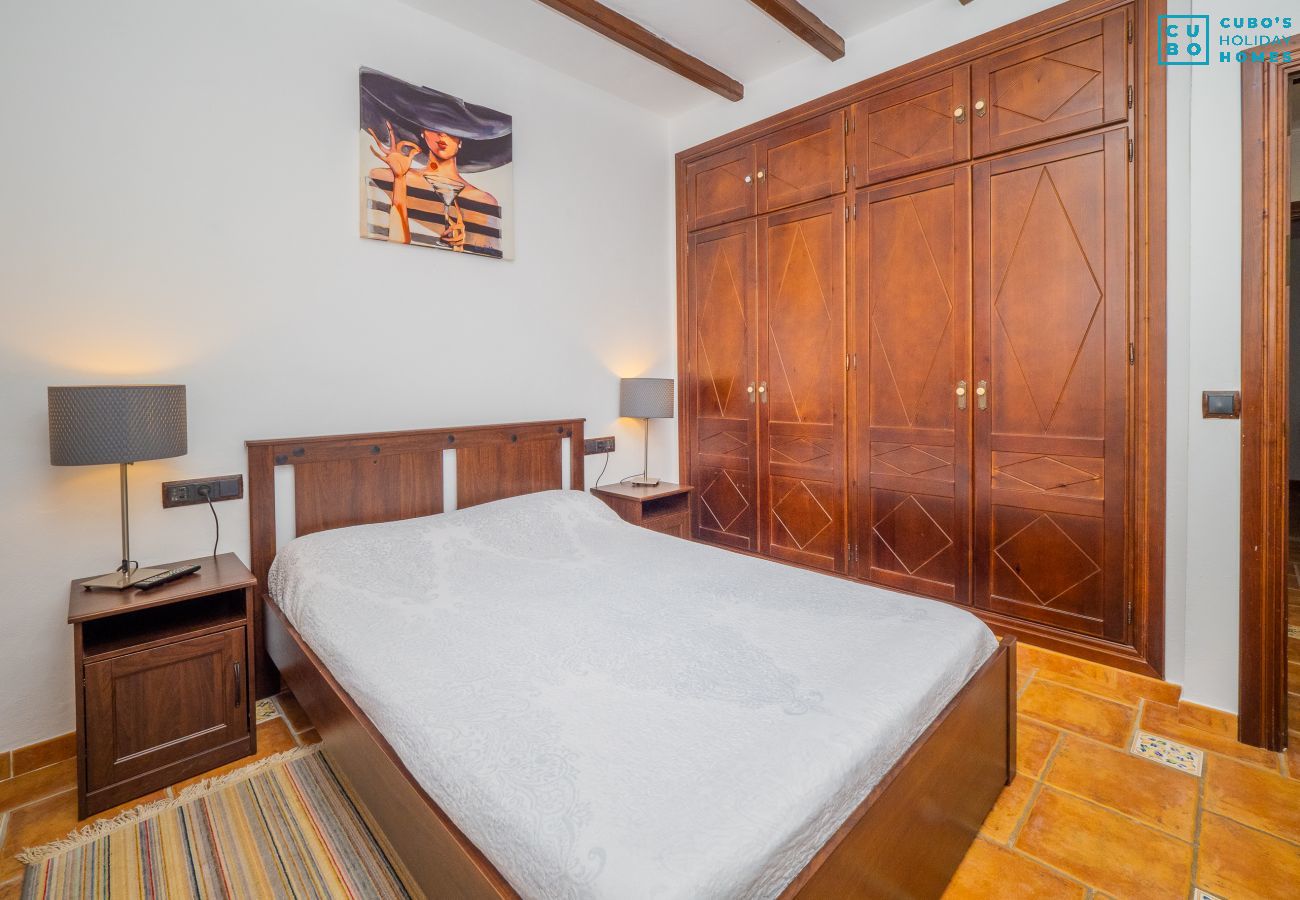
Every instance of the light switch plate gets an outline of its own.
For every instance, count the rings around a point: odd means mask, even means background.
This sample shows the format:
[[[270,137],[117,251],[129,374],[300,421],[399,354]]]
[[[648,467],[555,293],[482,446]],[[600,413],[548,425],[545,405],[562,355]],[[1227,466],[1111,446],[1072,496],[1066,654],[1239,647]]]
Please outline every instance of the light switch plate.
[[[214,502],[241,499],[243,495],[243,475],[232,475],[162,483],[162,504],[165,509],[189,505],[206,504],[209,498]],[[206,496],[202,491],[205,486],[208,490]]]
[[[1239,419],[1241,415],[1241,397],[1239,391],[1204,391],[1202,395],[1202,406],[1203,418]]]

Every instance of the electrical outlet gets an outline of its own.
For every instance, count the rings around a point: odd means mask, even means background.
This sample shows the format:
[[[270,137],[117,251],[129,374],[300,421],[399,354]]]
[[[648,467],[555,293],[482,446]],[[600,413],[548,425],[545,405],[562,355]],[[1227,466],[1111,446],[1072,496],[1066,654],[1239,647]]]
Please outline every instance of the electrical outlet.
[[[590,455],[615,452],[615,439],[612,435],[607,437],[589,438],[584,441],[584,455]]]
[[[170,508],[207,503],[210,498],[214,502],[239,499],[243,498],[243,480],[242,475],[224,476],[162,483],[162,504],[164,508]]]

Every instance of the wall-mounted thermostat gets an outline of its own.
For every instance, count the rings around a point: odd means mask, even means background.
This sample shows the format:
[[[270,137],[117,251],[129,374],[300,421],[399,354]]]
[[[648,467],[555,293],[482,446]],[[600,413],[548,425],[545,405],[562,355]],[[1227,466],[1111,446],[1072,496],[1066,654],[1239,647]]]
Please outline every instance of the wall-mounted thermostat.
[[[1202,395],[1202,406],[1203,418],[1239,419],[1241,415],[1241,396],[1239,391],[1204,391]]]

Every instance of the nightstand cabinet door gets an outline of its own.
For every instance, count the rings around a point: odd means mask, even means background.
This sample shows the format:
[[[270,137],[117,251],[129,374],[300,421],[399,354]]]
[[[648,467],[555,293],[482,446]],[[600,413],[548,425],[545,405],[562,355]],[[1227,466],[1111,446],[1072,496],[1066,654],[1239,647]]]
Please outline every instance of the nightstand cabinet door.
[[[666,515],[644,519],[641,523],[643,528],[659,533],[689,540],[690,534],[690,520],[688,511],[675,514]]]
[[[84,667],[86,770],[89,791],[123,782],[247,737],[250,728],[245,627],[239,627],[88,664]]]

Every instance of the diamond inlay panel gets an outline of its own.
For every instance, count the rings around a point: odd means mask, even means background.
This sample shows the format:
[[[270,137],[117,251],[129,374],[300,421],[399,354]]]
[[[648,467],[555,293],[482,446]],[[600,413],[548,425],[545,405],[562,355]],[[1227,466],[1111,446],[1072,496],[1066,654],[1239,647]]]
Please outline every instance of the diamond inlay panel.
[[[725,470],[715,472],[701,494],[702,505],[713,520],[713,526],[718,530],[726,532],[732,528],[750,507],[749,501],[730,473]]]
[[[1129,63],[1125,36],[1128,13],[1122,9],[1072,25],[974,62],[971,72],[972,96],[988,98],[988,115],[971,120],[973,153],[979,157],[997,150],[1023,146],[1125,119],[1129,113],[1127,93]]]
[[[833,423],[834,392],[826,390],[825,359],[838,357],[841,351],[834,345],[835,327],[831,310],[832,299],[823,280],[833,269],[828,256],[830,245],[827,222],[813,218],[771,228],[769,240],[770,266],[774,276],[769,283],[768,371],[770,415],[773,421],[805,423]]]
[[[1102,459],[994,451],[992,482],[995,488],[1077,497],[1102,501],[1104,492],[1103,471],[1104,463]]]
[[[915,496],[905,495],[900,502],[886,513],[873,527],[873,531],[884,547],[903,567],[908,574],[915,574],[953,545],[952,539],[940,524],[921,504]]]
[[[1051,606],[1066,594],[1101,572],[1101,568],[1089,553],[1060,526],[1052,514],[1043,513],[1038,515],[1026,526],[1004,540],[995,549],[995,556],[1015,582],[1011,582],[1013,595],[1027,596],[1042,606]],[[1016,591],[1015,581],[1024,589]]]
[[[1042,123],[1063,114],[1099,108],[1102,102],[1101,83],[1101,38],[1096,38],[1082,44],[1030,60],[997,73],[995,80],[995,104],[1000,110],[1013,113]]]
[[[953,260],[952,188],[943,188],[871,204],[870,322],[873,348],[871,363],[872,425],[950,426],[953,341]]]
[[[748,335],[747,306],[743,288],[743,277],[747,254],[745,235],[734,235],[702,245],[698,251],[703,274],[696,291],[697,306],[694,312],[698,377],[697,410],[700,415],[722,417],[743,417],[747,415],[747,341]]]
[[[951,448],[875,443],[873,447],[873,471],[887,472],[891,469],[910,476],[929,475],[933,477],[942,470],[941,474],[951,481]]]
[[[806,483],[800,481],[773,505],[773,513],[791,539],[800,550],[805,549],[833,523],[833,517],[812,493]]]
[[[878,163],[901,159],[909,159],[950,146],[952,141],[951,90],[929,94],[872,114],[870,124],[873,162]],[[873,159],[876,151],[885,153],[884,159]]]
[[[1000,287],[994,298],[994,310],[1006,336],[1006,358],[999,373],[1002,379],[1021,379],[1030,396],[1041,432],[1048,432],[1100,305],[1103,294],[1047,166],[1040,171],[1034,193]],[[1050,281],[1042,275],[1051,272]]]
[[[785,461],[801,464],[808,464],[816,461],[828,459],[832,452],[832,446],[827,442],[806,438],[783,439],[776,435],[771,435],[770,446],[774,461]]]

